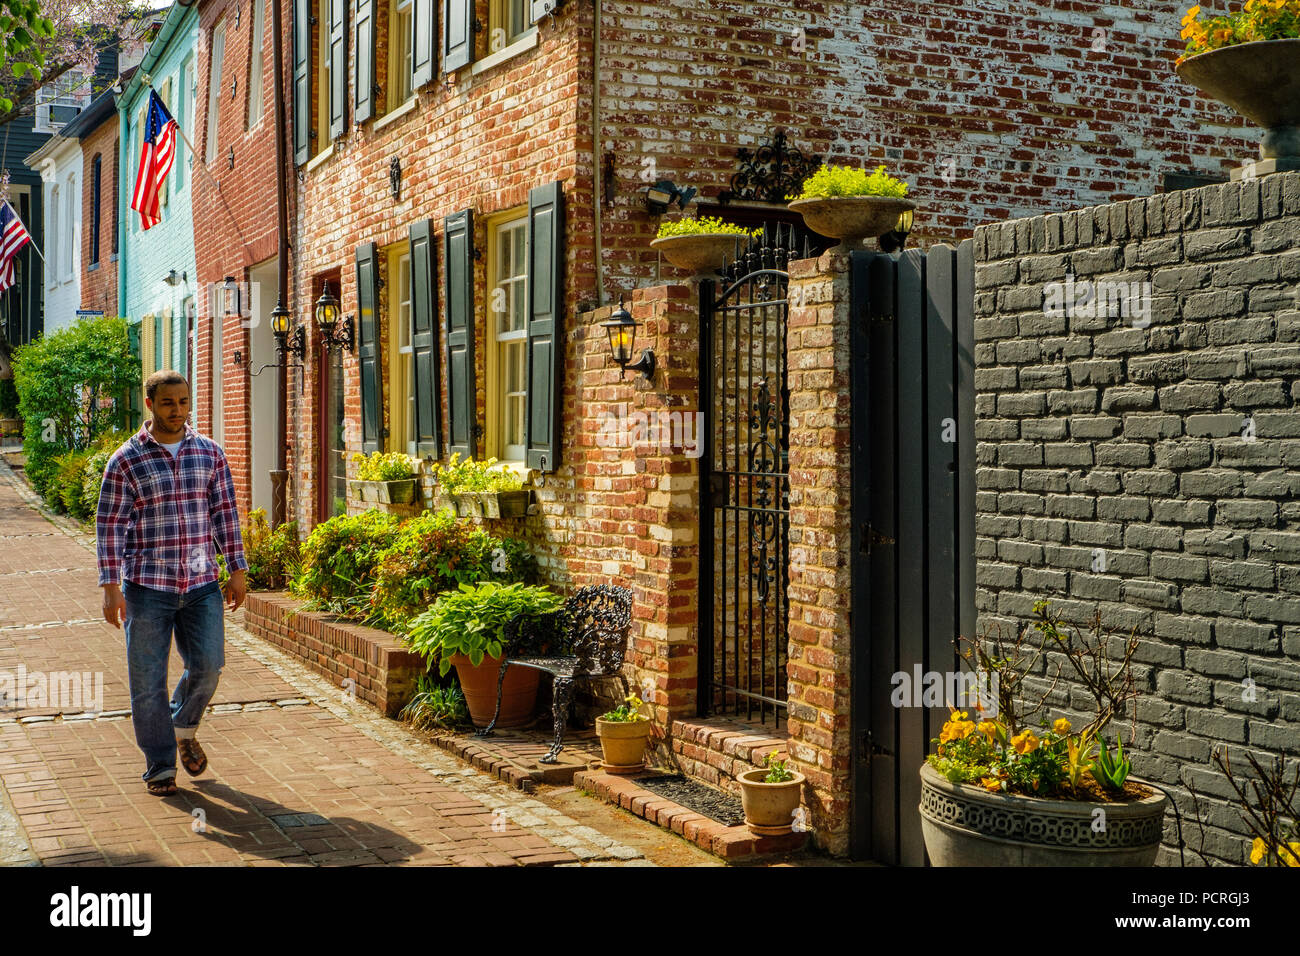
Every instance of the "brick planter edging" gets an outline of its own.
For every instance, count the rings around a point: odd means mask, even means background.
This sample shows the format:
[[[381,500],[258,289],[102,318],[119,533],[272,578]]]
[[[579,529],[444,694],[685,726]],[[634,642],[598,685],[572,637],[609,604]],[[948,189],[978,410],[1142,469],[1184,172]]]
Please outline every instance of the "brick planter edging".
[[[789,735],[779,730],[755,732],[756,728],[726,719],[708,719],[679,719],[671,722],[667,736],[676,766],[683,772],[716,787],[738,793],[737,777],[747,771],[761,768],[768,753],[774,753],[777,759],[788,759]]]
[[[268,641],[307,664],[313,670],[342,688],[349,677],[354,682],[356,697],[379,708],[387,717],[395,717],[414,694],[417,680],[427,669],[424,659],[406,647],[391,633],[345,621],[326,613],[300,610],[301,602],[283,592],[252,592],[246,596],[244,626],[251,633]]]
[[[683,837],[705,850],[730,861],[761,854],[786,853],[803,849],[807,840],[807,833],[792,833],[781,836],[759,836],[752,833],[744,826],[726,826],[637,785],[635,778],[609,774],[597,769],[579,772],[574,778],[574,785],[653,823]]]

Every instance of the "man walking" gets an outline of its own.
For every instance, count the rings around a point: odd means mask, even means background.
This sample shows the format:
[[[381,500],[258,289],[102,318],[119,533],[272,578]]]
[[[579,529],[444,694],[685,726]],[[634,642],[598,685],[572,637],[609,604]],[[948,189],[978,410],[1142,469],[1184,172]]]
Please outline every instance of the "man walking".
[[[208,761],[194,734],[216,687],[224,660],[223,608],[213,540],[224,556],[230,572],[226,596],[232,611],[242,605],[246,590],[244,557],[231,473],[221,447],[189,426],[190,392],[186,379],[174,370],[154,372],[145,382],[146,406],[153,415],[107,462],[96,519],[99,584],[104,589],[103,614],[115,628],[124,620],[134,732],[147,763],[143,778],[149,793],[163,797],[176,794],[176,752],[189,775],[201,774]],[[167,668],[173,631],[185,669],[168,703]]]

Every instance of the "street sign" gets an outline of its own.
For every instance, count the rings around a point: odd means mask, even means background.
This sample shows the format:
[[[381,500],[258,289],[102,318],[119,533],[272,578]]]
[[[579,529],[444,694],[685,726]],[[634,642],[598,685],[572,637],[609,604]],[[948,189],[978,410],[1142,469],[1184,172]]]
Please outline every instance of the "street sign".
[[[78,309],[75,314],[78,316],[103,316],[105,313],[101,310],[88,310]]]

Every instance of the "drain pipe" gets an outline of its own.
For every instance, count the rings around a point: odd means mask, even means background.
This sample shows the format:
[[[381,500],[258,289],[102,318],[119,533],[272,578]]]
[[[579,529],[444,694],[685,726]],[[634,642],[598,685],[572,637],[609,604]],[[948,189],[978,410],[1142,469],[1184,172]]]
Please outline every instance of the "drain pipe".
[[[603,195],[603,162],[600,115],[601,49],[600,45],[602,0],[593,0],[594,17],[593,28],[593,77],[592,100],[594,208],[594,243],[597,302],[598,307],[607,304],[603,276],[602,217]]]

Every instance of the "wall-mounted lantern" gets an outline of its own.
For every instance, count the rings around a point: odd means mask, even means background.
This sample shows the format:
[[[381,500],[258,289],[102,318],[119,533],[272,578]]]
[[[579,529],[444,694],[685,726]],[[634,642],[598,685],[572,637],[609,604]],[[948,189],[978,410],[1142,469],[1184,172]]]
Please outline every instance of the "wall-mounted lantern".
[[[223,281],[224,310],[227,315],[234,314],[241,314],[240,290],[238,282],[233,276],[226,276]]]
[[[651,349],[644,349],[639,359],[633,364],[631,357],[634,351],[636,330],[640,325],[626,309],[620,296],[619,305],[609,320],[600,324],[606,330],[613,359],[621,368],[620,378],[627,370],[638,371],[648,380],[652,379],[656,364],[655,356]]]
[[[686,205],[693,199],[697,192],[695,187],[678,187],[670,180],[660,180],[646,188],[645,196],[647,208],[651,215],[664,215],[668,210],[669,206],[675,202],[680,210],[684,210]]]
[[[323,341],[328,348],[340,348],[352,352],[354,348],[354,328],[352,315],[340,318],[340,309],[338,300],[331,293],[329,283],[325,282],[322,293],[314,306],[314,317]]]

